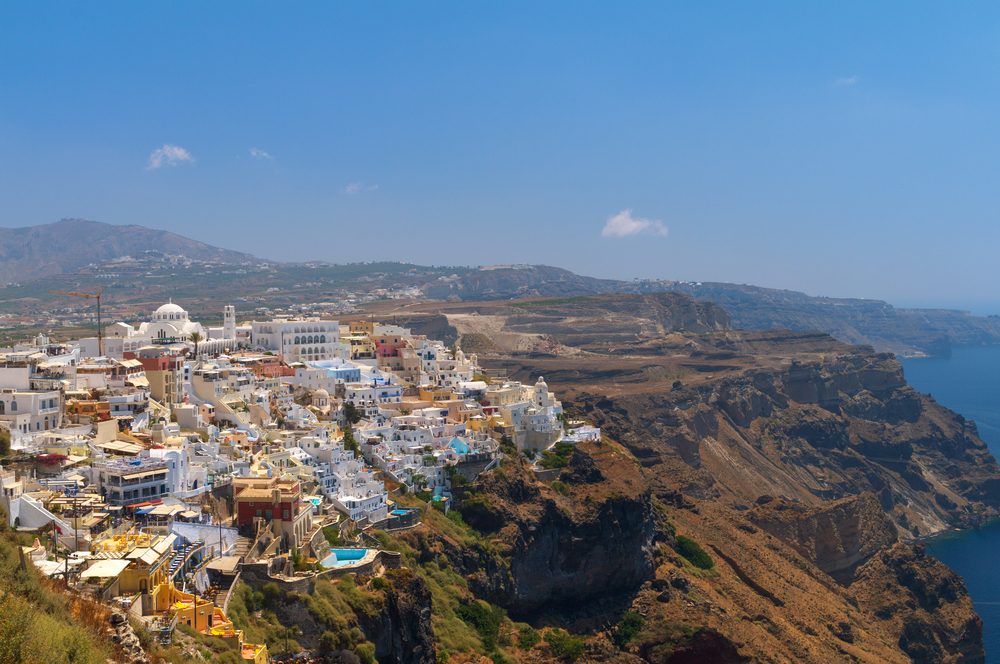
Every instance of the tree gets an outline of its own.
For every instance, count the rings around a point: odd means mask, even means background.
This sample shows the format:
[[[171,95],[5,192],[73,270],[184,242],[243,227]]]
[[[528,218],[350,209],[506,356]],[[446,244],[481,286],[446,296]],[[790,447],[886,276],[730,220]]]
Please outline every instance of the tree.
[[[343,441],[345,449],[352,451],[356,457],[362,456],[362,451],[360,446],[353,434],[353,431],[350,423],[347,423],[343,433]]]
[[[202,341],[203,337],[199,332],[195,331],[189,335],[189,339],[194,345],[194,350],[193,354],[196,359],[198,355],[198,344]]]
[[[286,655],[291,654],[289,646],[289,638],[294,639],[302,635],[302,630],[296,625],[292,625],[283,627],[281,631],[283,634],[285,645],[284,651]]]
[[[11,433],[6,429],[0,426],[0,456],[7,456],[11,450]]]
[[[356,424],[362,419],[362,415],[358,408],[351,402],[345,401],[343,405],[343,413],[346,423],[351,424]]]

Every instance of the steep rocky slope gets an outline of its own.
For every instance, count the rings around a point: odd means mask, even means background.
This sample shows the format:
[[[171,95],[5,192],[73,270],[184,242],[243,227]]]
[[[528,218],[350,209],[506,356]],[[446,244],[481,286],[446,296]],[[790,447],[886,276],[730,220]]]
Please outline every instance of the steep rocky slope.
[[[569,627],[588,638],[582,660],[611,662],[834,662],[980,661],[982,657],[981,625],[959,578],[913,545],[896,543],[896,529],[870,494],[805,507],[795,502],[768,498],[749,510],[737,510],[722,502],[691,499],[676,491],[661,490],[659,498],[650,496],[650,474],[613,441],[581,445],[556,480],[534,474],[516,458],[461,492],[458,510],[483,539],[459,541],[428,529],[407,534],[425,565],[440,566],[444,561],[468,575],[470,589],[476,596],[506,608],[511,617],[541,625]],[[511,649],[506,654],[522,661],[550,659],[551,651],[522,652]],[[700,561],[680,543],[695,542],[709,562]],[[630,616],[633,631],[623,639],[625,616]]]
[[[556,481],[510,472],[485,476],[460,506],[467,521],[498,544],[491,552],[499,563],[469,585],[476,593],[538,623],[569,625],[589,635],[587,656],[595,661],[710,662],[834,662],[983,661],[981,625],[960,579],[906,539],[948,528],[973,525],[997,515],[1000,470],[978,437],[975,425],[908,387],[897,360],[868,348],[846,346],[822,335],[784,332],[752,333],[723,330],[689,334],[640,328],[630,341],[617,329],[577,335],[572,331],[588,303],[558,302],[529,321],[491,308],[474,314],[509,316],[502,329],[525,335],[540,333],[564,343],[567,352],[482,350],[484,360],[526,381],[542,373],[575,413],[600,424],[610,439],[603,444],[618,453],[607,458],[598,475],[576,472],[593,453],[584,445]],[[598,548],[588,528],[582,532],[551,518],[550,505],[585,505],[591,514],[609,514],[618,494],[607,477],[632,476],[636,488],[648,486],[653,523],[652,572],[630,592],[589,595],[592,587],[606,593]],[[580,559],[596,561],[600,574],[558,562],[579,544]],[[458,566],[482,561],[477,548],[460,545],[449,559]],[[545,554],[514,565],[521,541],[540,544]],[[444,309],[444,313],[461,333],[469,310]],[[571,535],[562,546],[547,547],[553,532]],[[529,580],[541,590],[535,595],[511,589]],[[636,557],[646,561],[649,549],[631,542]],[[650,311],[634,311],[632,320],[649,320]],[[574,582],[583,588],[561,596]]]
[[[653,542],[656,525],[648,485],[638,476],[636,465],[621,451],[602,444],[582,446],[562,476],[574,489],[571,495],[558,492],[546,483],[538,482],[525,464],[512,460],[500,471],[487,474],[477,486],[460,492],[461,512],[467,523],[500,544],[487,556],[481,551],[461,551],[451,560],[469,575],[471,590],[519,617],[576,613],[581,606],[614,600],[635,590],[653,573]]]
[[[798,499],[808,504],[872,491],[902,533],[918,537],[956,526],[972,526],[996,515],[1000,502],[1000,470],[971,423],[906,385],[899,363],[891,357],[861,348],[834,353],[821,360],[805,363],[794,361],[777,370],[748,370],[699,385],[618,398],[593,395],[580,400],[583,410],[629,447],[648,468],[671,471],[654,473],[664,482],[701,498],[721,498],[748,503],[765,494]]]
[[[826,502],[814,507],[808,507],[800,502],[762,497],[748,515],[753,524],[788,544],[823,571],[839,581],[850,582],[858,565],[868,560],[874,555],[897,541],[897,531],[872,493],[863,494]]]
[[[286,589],[275,583],[261,583],[249,577],[240,582],[229,610],[234,622],[246,633],[248,640],[267,644],[273,654],[306,650],[325,661],[358,664],[373,658],[386,664],[428,664],[435,660],[435,640],[431,617],[433,601],[426,582],[411,569],[389,570],[376,582],[369,578],[317,579],[307,591]],[[286,638],[295,641],[290,647]]]

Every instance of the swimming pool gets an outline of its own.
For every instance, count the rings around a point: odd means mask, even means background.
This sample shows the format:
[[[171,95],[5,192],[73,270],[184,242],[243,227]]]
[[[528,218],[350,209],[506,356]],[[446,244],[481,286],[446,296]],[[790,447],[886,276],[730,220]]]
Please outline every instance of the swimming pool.
[[[404,516],[409,514],[413,510],[409,509],[395,509],[390,513],[395,516]]]
[[[339,548],[337,549],[331,549],[331,553],[321,561],[321,565],[326,568],[341,567],[359,562],[367,555],[368,549],[349,549]]]

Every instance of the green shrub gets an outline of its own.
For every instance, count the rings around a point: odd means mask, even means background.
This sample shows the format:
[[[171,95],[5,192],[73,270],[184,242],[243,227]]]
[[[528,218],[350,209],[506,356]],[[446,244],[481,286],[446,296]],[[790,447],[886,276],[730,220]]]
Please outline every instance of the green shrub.
[[[492,653],[491,658],[494,664],[515,664],[515,660],[514,660],[502,651],[499,650]]]
[[[262,587],[262,592],[265,606],[273,606],[281,597],[282,593],[280,588],[276,582],[267,582]]]
[[[459,605],[456,609],[456,615],[476,630],[482,640],[484,648],[488,651],[492,651],[496,649],[501,625],[505,617],[505,613],[501,608],[493,606],[483,600],[474,600],[470,603]]]
[[[365,642],[355,647],[354,652],[356,653],[363,664],[376,664],[375,651],[375,645],[369,642]]]
[[[569,493],[569,489],[568,485],[561,481],[556,480],[552,482],[551,486],[553,490],[562,495],[565,495]]]
[[[699,545],[694,540],[682,535],[677,535],[674,547],[676,551],[693,565],[701,569],[710,569],[714,566],[714,562],[708,553]]]
[[[389,589],[390,585],[388,581],[381,577],[376,577],[371,580],[371,586],[373,590],[383,591]]]
[[[523,624],[518,627],[518,644],[521,649],[529,650],[539,643],[541,641],[541,637],[539,633],[529,625]]]
[[[624,648],[640,631],[645,621],[642,615],[633,611],[627,611],[622,618],[614,630],[613,639],[615,644],[620,648]]]
[[[339,528],[335,525],[330,525],[322,528],[323,535],[330,545],[334,547],[340,546],[344,543],[341,537]]]
[[[543,452],[539,465],[547,469],[563,468],[567,466],[570,458],[575,450],[575,445],[568,443],[558,442],[551,449]]]
[[[553,656],[568,662],[573,662],[580,658],[583,654],[585,642],[581,637],[574,636],[561,629],[555,629],[548,631],[545,635],[545,640]]]

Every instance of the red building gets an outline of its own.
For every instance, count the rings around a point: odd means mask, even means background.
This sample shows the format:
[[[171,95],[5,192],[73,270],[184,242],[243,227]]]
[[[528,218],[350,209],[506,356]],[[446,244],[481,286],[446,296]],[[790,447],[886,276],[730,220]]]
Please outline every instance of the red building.
[[[237,525],[241,527],[253,525],[258,518],[272,525],[276,534],[285,535],[290,546],[299,547],[312,527],[312,505],[302,500],[300,482],[289,479],[263,478],[235,478],[233,484],[234,497]]]

